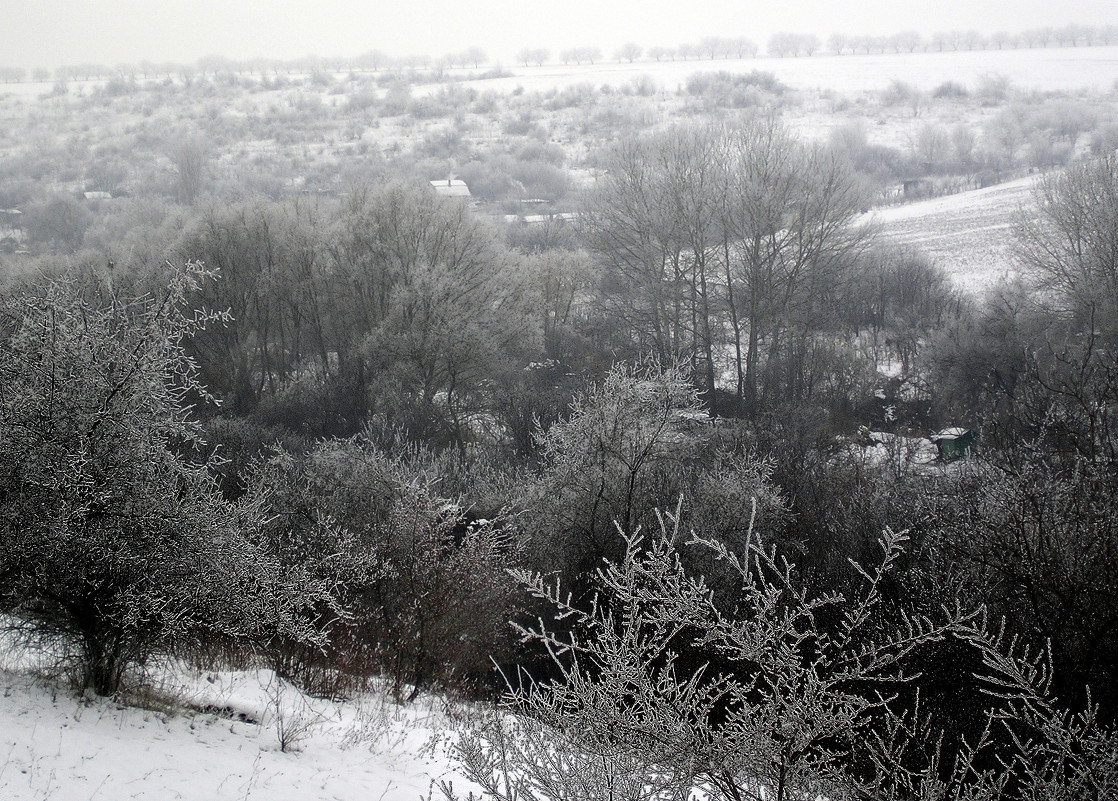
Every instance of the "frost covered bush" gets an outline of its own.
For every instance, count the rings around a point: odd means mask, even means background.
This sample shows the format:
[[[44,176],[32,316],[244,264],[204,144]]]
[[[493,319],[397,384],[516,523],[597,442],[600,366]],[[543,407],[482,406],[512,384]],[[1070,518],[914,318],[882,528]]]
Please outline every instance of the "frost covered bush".
[[[364,443],[352,440],[325,442],[303,458],[282,452],[262,467],[256,487],[274,514],[264,529],[265,546],[293,585],[309,584],[329,588],[328,596],[298,609],[302,627],[328,632],[324,651],[277,638],[271,651],[277,670],[323,693],[346,689],[337,671],[360,683],[377,671],[385,674],[397,699],[431,686],[453,689],[489,669],[489,657],[503,653],[510,644],[507,628],[515,585],[505,568],[516,561],[516,545],[497,519],[479,519],[456,501],[439,496],[439,475],[420,459],[394,458]]]
[[[692,97],[701,98],[706,105],[712,108],[742,108],[762,106],[785,94],[786,88],[772,73],[754,70],[747,74],[733,74],[723,71],[712,73],[693,73],[686,81],[685,92]]]
[[[542,469],[527,489],[525,524],[531,528],[530,557],[543,569],[565,571],[565,576],[587,575],[604,558],[618,561],[626,551],[623,535],[655,522],[651,509],[674,506],[685,495],[684,513],[688,521],[701,520],[705,529],[739,552],[750,517],[750,498],[759,499],[757,526],[767,531],[779,527],[784,510],[782,501],[769,484],[766,465],[719,452],[714,445],[715,429],[684,369],[615,366],[602,380],[574,400],[569,418],[554,424],[539,436]]]
[[[598,600],[588,609],[573,607],[564,588],[540,575],[519,574],[532,593],[553,610],[552,621],[520,629],[523,637],[547,649],[553,678],[510,677],[509,715],[495,715],[462,736],[456,752],[466,775],[498,801],[558,799],[716,799],[774,801],[796,798],[891,799],[1110,798],[1118,781],[1115,733],[1099,724],[1092,708],[1077,716],[1064,712],[1050,695],[1045,663],[1015,650],[1003,636],[987,632],[981,613],[944,610],[939,621],[902,615],[889,625],[882,585],[897,566],[905,537],[886,531],[877,568],[857,568],[863,583],[848,595],[811,593],[801,584],[794,567],[754,536],[741,560],[718,543],[692,536],[686,546],[707,548],[731,565],[739,581],[735,607],[724,607],[701,576],[689,575],[682,561],[683,540],[676,516],[662,516],[654,536],[628,535],[623,558],[598,570]],[[911,686],[917,675],[906,670],[926,649],[949,640],[963,643],[980,654],[980,681],[989,701],[980,735],[969,742],[935,729]]]
[[[28,633],[49,638],[73,653],[77,684],[103,695],[116,693],[130,668],[143,664],[156,650],[214,638],[245,640],[271,617],[267,563],[245,535],[258,522],[258,511],[251,503],[233,504],[224,501],[203,459],[191,458],[200,428],[188,418],[187,393],[202,391],[194,379],[193,365],[182,350],[182,339],[200,326],[217,323],[213,316],[183,312],[183,299],[203,274],[197,266],[173,274],[170,287],[162,297],[125,298],[98,287],[54,284],[0,298],[0,515],[0,608]]]

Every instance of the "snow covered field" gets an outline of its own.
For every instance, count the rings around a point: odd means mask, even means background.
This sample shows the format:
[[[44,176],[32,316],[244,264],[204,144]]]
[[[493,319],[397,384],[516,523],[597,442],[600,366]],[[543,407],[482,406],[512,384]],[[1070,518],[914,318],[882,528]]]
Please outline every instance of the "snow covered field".
[[[779,80],[794,89],[821,89],[844,94],[885,89],[894,80],[902,80],[926,91],[950,80],[973,88],[983,77],[994,74],[1007,78],[1016,88],[1049,91],[1112,90],[1118,83],[1118,46],[967,51],[776,58],[617,62],[606,61],[584,65],[548,63],[541,65],[504,64],[501,68],[507,77],[470,80],[465,84],[480,91],[491,90],[504,94],[519,90],[544,92],[582,83],[623,87],[645,76],[662,89],[675,92],[694,73],[717,71],[748,73],[756,70],[774,73]],[[51,92],[54,81],[3,84],[0,93],[32,98]],[[447,75],[455,80],[469,79],[489,69],[447,69]],[[419,97],[433,92],[446,84],[441,82],[416,87],[412,93]],[[73,87],[99,87],[106,81],[73,82]]]
[[[720,70],[744,74],[756,70],[772,72],[780,81],[796,89],[824,89],[842,93],[883,90],[895,79],[907,82],[927,91],[949,80],[973,87],[982,77],[994,73],[1007,78],[1018,88],[1046,91],[1109,90],[1118,82],[1118,46],[1102,47],[1059,48],[833,56],[829,55],[798,58],[770,58],[620,63],[600,63],[593,65],[545,64],[541,66],[504,65],[513,76],[473,81],[468,85],[479,90],[491,89],[503,93],[521,88],[526,91],[546,91],[585,82],[597,85],[623,86],[645,75],[669,91],[674,91],[695,73]]]
[[[1033,202],[1032,190],[1037,177],[1030,177],[994,186],[872,211],[866,217],[867,222],[877,225],[884,240],[919,249],[949,274],[959,288],[976,293],[1003,279],[1015,277],[1018,268],[1012,256],[1015,220],[1021,212],[1027,213]]]
[[[163,689],[142,708],[92,696],[81,698],[25,669],[0,670],[0,798],[4,801],[114,801],[137,799],[196,801],[325,801],[414,801],[443,798],[437,782],[450,781],[463,796],[470,785],[453,774],[447,750],[455,725],[443,700],[427,696],[404,708],[372,693],[343,704],[311,699],[280,683],[270,671],[171,673],[163,680]],[[281,726],[290,734],[292,747],[285,752],[279,747]]]

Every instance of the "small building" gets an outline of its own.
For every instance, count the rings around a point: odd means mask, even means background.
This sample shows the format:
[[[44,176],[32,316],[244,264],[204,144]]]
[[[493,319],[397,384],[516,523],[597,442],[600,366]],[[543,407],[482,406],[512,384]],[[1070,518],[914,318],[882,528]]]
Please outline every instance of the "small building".
[[[441,180],[433,180],[429,183],[440,197],[467,198],[471,198],[471,194],[466,182],[460,179],[448,178]]]
[[[910,178],[903,180],[902,186],[903,196],[910,198],[922,198],[933,194],[935,187],[934,183],[930,178],[920,177],[918,178]]]
[[[971,430],[959,427],[946,428],[930,437],[931,441],[936,445],[940,458],[944,461],[950,461],[962,457],[974,446],[976,439],[976,434]]]

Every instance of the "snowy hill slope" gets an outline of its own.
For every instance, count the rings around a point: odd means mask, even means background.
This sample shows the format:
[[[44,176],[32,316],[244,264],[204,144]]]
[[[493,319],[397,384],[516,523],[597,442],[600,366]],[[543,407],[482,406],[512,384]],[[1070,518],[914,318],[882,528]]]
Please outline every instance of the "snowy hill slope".
[[[407,801],[441,797],[436,782],[449,779],[457,789],[467,784],[453,775],[447,750],[452,724],[440,699],[431,697],[404,708],[373,694],[342,704],[309,699],[278,681],[270,671],[182,674],[167,684],[173,704],[155,699],[151,709],[123,706],[107,698],[80,698],[23,670],[0,671],[0,799],[7,801],[116,801],[127,799],[218,801],[225,799]],[[285,724],[298,750],[281,751],[278,733]]]
[[[878,226],[884,240],[918,249],[943,268],[959,287],[974,292],[980,292],[1001,279],[1014,277],[1019,269],[1012,256],[1015,219],[1021,210],[1028,210],[1033,202],[1034,176],[994,186],[873,211],[866,215],[867,221]]]

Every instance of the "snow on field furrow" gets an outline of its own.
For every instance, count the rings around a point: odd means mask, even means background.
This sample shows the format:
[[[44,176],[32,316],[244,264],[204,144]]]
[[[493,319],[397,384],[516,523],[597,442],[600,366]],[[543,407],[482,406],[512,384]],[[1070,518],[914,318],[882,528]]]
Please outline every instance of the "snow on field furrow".
[[[1107,90],[1118,80],[1118,47],[1059,48],[857,55],[792,58],[759,57],[751,59],[709,60],[571,65],[547,64],[540,66],[505,65],[511,76],[472,81],[470,87],[506,93],[517,90],[548,91],[583,82],[621,87],[645,75],[669,91],[676,91],[693,73],[719,70],[741,74],[759,70],[773,73],[782,82],[796,89],[828,89],[840,92],[878,91],[899,79],[928,91],[948,80],[972,86],[992,72],[1006,77],[1018,88],[1051,91],[1070,91],[1084,89]],[[420,95],[431,90],[419,89]]]
[[[1020,179],[983,188],[875,210],[875,219],[880,222],[890,222],[908,219],[924,218],[939,214],[967,215],[979,211],[997,210],[1001,214],[1013,212],[1022,207],[1027,207],[1032,201],[1032,190],[1038,176],[1029,176]]]
[[[1005,184],[873,211],[866,216],[865,221],[876,226],[883,240],[917,249],[946,271],[958,288],[978,293],[998,282],[1016,276],[1018,268],[1013,255],[1016,220],[1019,215],[1027,212],[1033,201],[1032,192],[1036,177],[1030,177]]]

